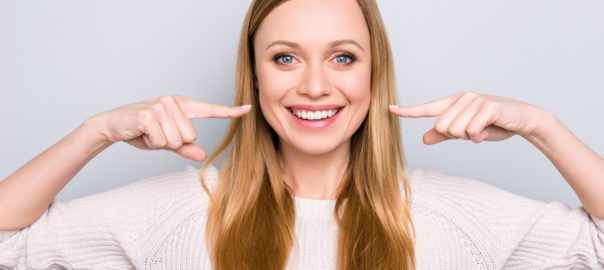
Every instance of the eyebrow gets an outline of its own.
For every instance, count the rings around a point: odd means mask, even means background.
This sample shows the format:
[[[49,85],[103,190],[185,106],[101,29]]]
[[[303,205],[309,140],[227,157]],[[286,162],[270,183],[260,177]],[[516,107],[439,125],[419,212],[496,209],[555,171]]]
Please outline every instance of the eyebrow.
[[[354,45],[364,52],[364,50],[361,45],[357,42],[351,39],[345,39],[341,40],[338,40],[330,42],[329,45],[331,47],[335,47],[344,44],[350,44]],[[297,49],[300,47],[298,43],[287,41],[282,40],[279,40],[272,42],[264,49],[266,50],[272,46],[277,45],[283,45]]]

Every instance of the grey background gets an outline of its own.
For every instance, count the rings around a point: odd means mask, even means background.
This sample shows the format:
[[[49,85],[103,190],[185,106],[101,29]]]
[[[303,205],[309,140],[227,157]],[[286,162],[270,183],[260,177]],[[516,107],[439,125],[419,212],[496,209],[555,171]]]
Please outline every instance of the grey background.
[[[5,178],[34,157],[58,141],[91,116],[119,106],[167,94],[179,94],[213,103],[232,104],[235,57],[241,22],[249,4],[249,0],[211,1],[176,0],[172,1],[40,1],[0,1],[0,140],[4,144],[0,153],[0,180]],[[604,2],[600,0],[572,1],[547,0],[533,1],[451,1],[445,0],[407,1],[381,0],[380,5],[393,44],[400,103],[406,105],[422,103],[464,90],[516,98],[552,110],[581,139],[601,156],[604,152],[603,132],[604,101]],[[574,207],[581,205],[574,193],[545,156],[518,135],[505,141],[476,144],[465,141],[449,141],[433,146],[424,146],[421,141],[422,134],[432,127],[435,118],[402,120],[405,153],[410,167],[477,179],[520,195],[543,201],[562,201]],[[66,200],[110,189],[157,174],[182,170],[189,164],[198,167],[202,165],[167,151],[144,151],[118,142],[93,159],[58,195],[58,200]],[[228,119],[192,120],[198,133],[197,143],[212,152],[224,134]]]

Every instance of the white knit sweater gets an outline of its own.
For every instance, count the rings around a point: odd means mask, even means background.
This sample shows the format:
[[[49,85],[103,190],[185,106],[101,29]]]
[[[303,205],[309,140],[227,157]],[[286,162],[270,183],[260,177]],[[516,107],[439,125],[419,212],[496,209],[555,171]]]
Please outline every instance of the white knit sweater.
[[[109,191],[65,202],[54,201],[47,211],[31,226],[22,230],[0,232],[0,269],[106,269],[212,269],[205,243],[204,233],[208,200],[199,180],[200,169],[189,166],[184,171],[155,176]],[[590,216],[583,208],[572,209],[561,203],[544,203],[520,197],[483,183],[469,179],[447,176],[431,171],[414,170],[409,175],[412,191],[412,216],[416,231],[416,251],[417,269],[604,269],[604,221]],[[289,257],[288,269],[335,269],[337,226],[333,218],[334,200],[316,200],[296,197],[296,229],[300,250]],[[206,176],[211,188],[216,183],[217,169],[211,166]]]

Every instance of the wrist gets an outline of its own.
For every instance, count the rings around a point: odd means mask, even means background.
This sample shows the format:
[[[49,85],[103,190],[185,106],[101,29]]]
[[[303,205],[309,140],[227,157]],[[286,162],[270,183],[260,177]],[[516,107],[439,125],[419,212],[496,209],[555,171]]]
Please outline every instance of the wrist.
[[[557,118],[555,114],[547,110],[542,108],[538,108],[538,112],[534,114],[533,125],[530,132],[522,136],[527,140],[540,149],[549,148],[548,146],[555,142],[557,136],[563,136],[565,131],[567,130],[563,123]]]
[[[108,147],[113,143],[103,132],[102,124],[97,118],[93,117],[84,121],[74,132],[76,134],[81,138],[83,144],[89,149],[93,152],[98,152]]]

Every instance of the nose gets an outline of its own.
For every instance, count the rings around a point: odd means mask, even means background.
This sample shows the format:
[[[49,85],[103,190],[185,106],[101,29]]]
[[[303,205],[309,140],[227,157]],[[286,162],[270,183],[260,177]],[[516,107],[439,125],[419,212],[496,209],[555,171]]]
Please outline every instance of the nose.
[[[308,64],[303,74],[303,78],[300,84],[297,89],[299,94],[308,96],[312,99],[316,99],[321,97],[327,95],[331,94],[331,85],[329,81],[329,77],[325,69],[321,64],[318,63]]]

